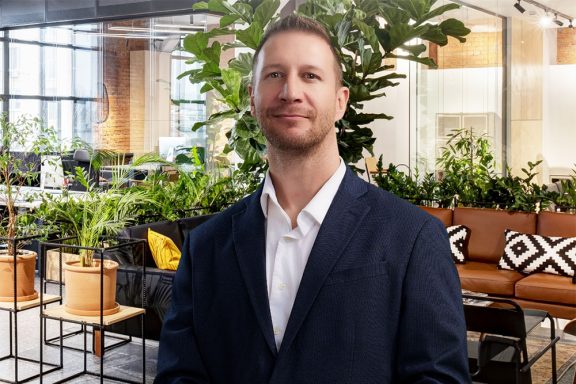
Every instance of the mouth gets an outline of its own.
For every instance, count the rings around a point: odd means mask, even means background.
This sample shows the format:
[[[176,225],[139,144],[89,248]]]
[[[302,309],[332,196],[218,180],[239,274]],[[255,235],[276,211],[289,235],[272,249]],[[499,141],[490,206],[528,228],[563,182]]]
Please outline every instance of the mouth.
[[[308,119],[308,117],[307,115],[295,114],[274,114],[273,117],[283,119]]]

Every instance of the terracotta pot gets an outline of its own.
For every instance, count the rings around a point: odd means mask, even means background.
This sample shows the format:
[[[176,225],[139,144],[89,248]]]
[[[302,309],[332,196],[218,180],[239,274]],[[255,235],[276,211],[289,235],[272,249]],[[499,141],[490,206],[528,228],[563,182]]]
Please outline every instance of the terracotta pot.
[[[29,250],[17,250],[16,268],[17,278],[16,301],[28,301],[38,298],[38,293],[34,290],[35,267],[37,253]],[[8,255],[7,250],[2,250],[0,253],[0,302],[14,302],[14,257]]]
[[[101,291],[100,276],[101,269],[100,264],[100,260],[94,260],[94,266],[90,267],[81,267],[79,261],[69,261],[64,264],[66,285],[65,308],[66,312],[77,315],[86,316],[99,316],[102,309],[103,315],[110,315],[119,312],[119,305],[115,302],[116,290],[116,279],[118,264],[114,261],[108,260],[104,260],[103,276],[103,302],[101,308],[100,293]]]
[[[48,250],[46,254],[45,279],[55,281],[60,281],[60,275],[59,250]],[[64,266],[66,262],[75,261],[79,261],[80,256],[77,254],[62,252],[62,281],[66,282],[65,281],[65,270]]]

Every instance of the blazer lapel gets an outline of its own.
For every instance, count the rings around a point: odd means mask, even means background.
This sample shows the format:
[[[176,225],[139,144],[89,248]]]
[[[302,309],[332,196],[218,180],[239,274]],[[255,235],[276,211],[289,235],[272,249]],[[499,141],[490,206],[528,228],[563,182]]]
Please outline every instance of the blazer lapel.
[[[306,265],[280,349],[280,353],[289,348],[319,292],[323,285],[326,278],[340,257],[343,251],[351,240],[363,218],[369,210],[369,206],[356,199],[367,191],[367,185],[348,169],[340,187],[331,205],[320,229]]]
[[[262,333],[273,355],[277,354],[276,346],[274,337],[267,290],[266,273],[265,219],[260,204],[261,191],[252,195],[248,201],[246,210],[239,212],[232,217],[233,223],[233,239],[241,272]]]

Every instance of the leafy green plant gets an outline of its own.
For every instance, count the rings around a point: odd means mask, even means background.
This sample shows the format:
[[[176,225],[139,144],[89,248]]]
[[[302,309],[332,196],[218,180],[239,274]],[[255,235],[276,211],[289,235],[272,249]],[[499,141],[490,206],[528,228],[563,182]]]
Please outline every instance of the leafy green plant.
[[[232,173],[228,167],[207,171],[197,151],[192,150],[189,157],[183,162],[168,162],[151,153],[135,160],[133,165],[137,166],[151,162],[163,164],[166,171],[153,174],[139,184],[128,189],[141,191],[147,195],[147,202],[139,206],[138,214],[141,222],[162,219],[173,220],[193,214],[200,214],[208,212],[218,212],[256,189],[261,180],[254,177],[254,175],[237,170]]]
[[[557,210],[563,211],[576,212],[576,169],[574,169],[572,176],[568,179],[563,179],[558,182],[559,186],[558,191],[547,191],[546,195],[549,199],[555,206]]]
[[[423,55],[427,45],[415,41],[431,42],[441,46],[447,45],[449,35],[463,42],[470,31],[457,19],[447,18],[438,24],[431,21],[460,6],[452,3],[433,8],[437,0],[392,0],[384,2],[373,0],[310,0],[299,8],[298,13],[311,17],[321,22],[330,33],[332,41],[340,55],[344,66],[344,84],[350,88],[349,108],[342,120],[337,123],[337,135],[340,154],[346,163],[353,164],[360,160],[364,149],[371,153],[375,139],[368,125],[378,119],[392,119],[384,113],[363,113],[364,102],[386,95],[385,88],[399,85],[396,81],[406,76],[392,72],[394,65],[384,63],[384,59],[404,59],[431,66],[436,65],[432,59]],[[179,76],[186,77],[193,83],[203,83],[202,92],[213,92],[217,100],[224,104],[224,109],[210,115],[207,121],[194,124],[194,131],[204,125],[212,125],[226,119],[235,119],[235,125],[227,134],[229,142],[225,152],[236,151],[243,161],[241,170],[259,172],[264,169],[265,140],[255,120],[250,114],[247,88],[250,81],[253,52],[261,41],[265,28],[277,18],[276,14],[280,4],[280,0],[240,0],[233,3],[223,0],[212,0],[195,4],[194,9],[222,14],[219,28],[187,36],[184,41],[184,49],[195,56],[190,62],[201,64],[199,69],[190,69]],[[220,68],[222,52],[233,48],[244,48],[242,53],[228,62],[228,68]],[[234,42],[220,43],[218,36],[233,35]]]
[[[496,165],[489,139],[486,135],[476,135],[471,128],[462,128],[452,132],[446,145],[437,161],[441,181],[440,200],[445,200],[456,196],[460,203],[466,205],[472,205],[481,203],[492,186],[492,180],[496,175]]]
[[[16,154],[16,152],[24,152],[39,157],[44,153],[52,149],[48,146],[50,142],[49,138],[55,137],[54,130],[43,125],[40,119],[23,115],[11,122],[5,113],[0,116],[0,132],[1,136],[0,159],[0,180],[2,184],[1,188],[4,199],[3,204],[6,208],[7,217],[3,218],[0,232],[5,238],[13,239],[18,235],[30,234],[28,232],[18,231],[18,213],[15,205],[17,200],[23,196],[23,186],[29,185],[39,177],[40,171],[37,165]],[[13,241],[8,241],[8,254],[13,255],[15,251]]]
[[[138,206],[148,201],[146,194],[141,191],[127,190],[122,193],[118,190],[112,189],[106,191],[98,190],[88,185],[88,175],[78,168],[77,173],[78,178],[87,190],[84,194],[71,194],[66,191],[60,196],[45,195],[42,204],[38,210],[37,215],[46,225],[59,226],[63,235],[74,237],[78,245],[84,247],[98,247],[101,243],[103,236],[114,236],[136,218]],[[80,265],[84,267],[93,266],[93,252],[86,250],[80,250]]]
[[[379,186],[417,204],[448,207],[455,203],[461,206],[481,207],[519,211],[533,212],[548,208],[552,202],[560,203],[562,196],[570,200],[572,195],[576,204],[576,192],[566,184],[566,190],[570,191],[562,194],[548,190],[547,185],[539,185],[533,181],[537,175],[536,169],[542,161],[529,162],[527,167],[521,169],[522,176],[513,176],[510,168],[503,176],[498,174],[490,142],[485,135],[475,135],[471,129],[460,129],[451,133],[447,144],[438,160],[439,173],[441,177],[437,179],[433,174],[429,173],[420,177],[416,170],[413,176],[398,171],[397,167],[391,164],[386,173],[382,169],[380,157],[379,174],[374,178]]]

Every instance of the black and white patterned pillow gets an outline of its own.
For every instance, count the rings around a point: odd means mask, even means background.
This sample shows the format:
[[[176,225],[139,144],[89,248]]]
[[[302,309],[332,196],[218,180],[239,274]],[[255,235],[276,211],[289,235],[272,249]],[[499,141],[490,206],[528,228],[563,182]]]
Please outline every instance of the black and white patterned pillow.
[[[454,226],[450,226],[446,228],[448,235],[450,243],[452,257],[455,263],[464,264],[468,255],[468,243],[470,236],[470,229],[463,225],[456,225]]]
[[[544,272],[554,274],[568,276],[575,276],[576,272],[576,237],[549,237],[537,235],[520,233],[512,230],[505,230],[505,246],[504,253],[499,262],[498,267],[502,269],[514,270],[524,273]]]

